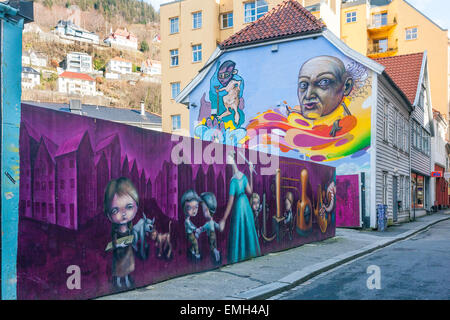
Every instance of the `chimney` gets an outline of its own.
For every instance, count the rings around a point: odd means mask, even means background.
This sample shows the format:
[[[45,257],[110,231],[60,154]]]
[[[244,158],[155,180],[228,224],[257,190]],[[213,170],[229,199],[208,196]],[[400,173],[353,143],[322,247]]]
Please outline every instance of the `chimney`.
[[[144,101],[141,101],[140,108],[141,106],[141,116],[146,116],[145,109],[145,105]]]
[[[71,99],[69,103],[69,111],[72,113],[82,115],[82,109],[81,100],[75,99]]]

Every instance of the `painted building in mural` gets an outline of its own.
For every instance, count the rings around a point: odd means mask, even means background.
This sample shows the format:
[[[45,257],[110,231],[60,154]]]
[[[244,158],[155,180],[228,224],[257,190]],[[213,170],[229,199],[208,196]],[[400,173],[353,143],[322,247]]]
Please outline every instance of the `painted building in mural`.
[[[405,94],[394,82],[382,65],[354,51],[337,38],[318,20],[296,1],[285,1],[278,7],[241,31],[222,42],[198,74],[177,97],[176,101],[189,107],[190,133],[194,137],[281,155],[292,158],[312,161],[336,167],[337,175],[359,174],[360,185],[355,187],[354,202],[360,203],[360,224],[363,220],[366,226],[376,227],[376,205],[381,204],[387,205],[389,219],[402,221],[408,219],[410,209],[408,197],[409,181],[402,185],[402,199],[395,199],[388,192],[399,186],[400,175],[409,176],[410,150],[408,141],[400,141],[400,133],[408,139],[410,117],[413,107]],[[399,137],[388,144],[380,144],[384,134]],[[283,30],[273,27],[281,23],[285,26]],[[402,200],[401,215],[398,211],[399,200]],[[386,185],[381,184],[384,174]],[[384,157],[389,157],[391,161],[383,161]]]
[[[9,285],[19,299],[76,299],[91,298],[147,285],[185,274],[207,270],[277,251],[334,237],[336,224],[336,175],[333,167],[237,147],[228,148],[221,144],[149,130],[22,103],[20,134],[21,183],[20,194],[21,203],[18,223],[17,282]],[[73,265],[80,266],[82,290],[69,290],[67,268]]]

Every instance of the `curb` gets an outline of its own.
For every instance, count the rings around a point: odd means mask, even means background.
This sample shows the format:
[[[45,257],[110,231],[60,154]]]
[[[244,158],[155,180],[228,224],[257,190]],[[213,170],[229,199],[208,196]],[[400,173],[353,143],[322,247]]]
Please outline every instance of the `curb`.
[[[227,297],[225,299],[254,300],[263,300],[285,291],[289,290],[301,284],[318,275],[350,261],[366,255],[374,251],[388,246],[392,244],[410,237],[424,230],[437,223],[450,219],[450,217],[445,217],[416,228],[405,232],[397,236],[381,240],[357,250],[351,251],[347,253],[339,255],[335,257],[314,265],[303,268],[302,270],[296,271],[276,281]]]

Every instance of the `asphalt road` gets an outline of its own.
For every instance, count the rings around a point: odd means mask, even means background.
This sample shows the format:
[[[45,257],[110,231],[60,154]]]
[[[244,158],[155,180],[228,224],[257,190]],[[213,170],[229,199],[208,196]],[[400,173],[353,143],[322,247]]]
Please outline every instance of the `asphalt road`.
[[[362,300],[368,299],[373,300],[396,299],[409,300],[450,299],[450,219],[432,226],[428,229],[412,237],[394,244],[322,274],[290,290],[273,297],[271,299],[282,300],[347,300],[351,299]]]

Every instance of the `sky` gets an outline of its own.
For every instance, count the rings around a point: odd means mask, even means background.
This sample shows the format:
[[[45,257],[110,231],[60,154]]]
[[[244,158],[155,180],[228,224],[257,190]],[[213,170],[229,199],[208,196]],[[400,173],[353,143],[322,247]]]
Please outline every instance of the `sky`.
[[[450,1],[446,0],[406,0],[411,4],[436,23],[442,28],[447,29],[450,27],[450,14],[449,16],[450,9]],[[159,10],[160,3],[166,3],[172,0],[145,0],[153,5],[156,10]]]

